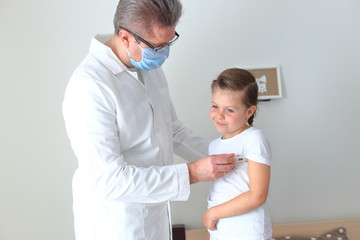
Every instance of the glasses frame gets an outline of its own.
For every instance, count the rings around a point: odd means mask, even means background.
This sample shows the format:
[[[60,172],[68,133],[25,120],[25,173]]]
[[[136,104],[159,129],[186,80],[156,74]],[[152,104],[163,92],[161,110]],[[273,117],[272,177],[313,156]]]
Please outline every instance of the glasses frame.
[[[119,29],[123,29],[127,31],[134,36],[134,38],[138,41],[140,41],[146,45],[150,48],[155,52],[156,52],[166,47],[170,46],[178,39],[180,35],[175,31],[175,37],[171,40],[161,45],[156,47],[151,44],[138,35],[134,33],[126,28],[122,27],[119,27]]]

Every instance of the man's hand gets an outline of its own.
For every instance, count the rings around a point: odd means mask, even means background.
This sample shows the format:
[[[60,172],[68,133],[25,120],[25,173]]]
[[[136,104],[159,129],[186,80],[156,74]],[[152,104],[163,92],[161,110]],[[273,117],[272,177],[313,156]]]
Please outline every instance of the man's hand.
[[[211,181],[223,176],[232,170],[236,161],[234,158],[234,154],[222,154],[220,155],[213,155],[202,158],[194,162],[188,164],[189,173],[190,179],[191,184],[201,181]]]

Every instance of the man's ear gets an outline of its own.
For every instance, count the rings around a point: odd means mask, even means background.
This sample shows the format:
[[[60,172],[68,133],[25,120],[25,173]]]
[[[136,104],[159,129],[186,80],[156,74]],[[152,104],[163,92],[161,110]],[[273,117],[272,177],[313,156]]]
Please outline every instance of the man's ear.
[[[129,47],[130,37],[131,39],[131,34],[127,31],[123,29],[120,29],[119,32],[118,36],[121,42],[128,48]]]

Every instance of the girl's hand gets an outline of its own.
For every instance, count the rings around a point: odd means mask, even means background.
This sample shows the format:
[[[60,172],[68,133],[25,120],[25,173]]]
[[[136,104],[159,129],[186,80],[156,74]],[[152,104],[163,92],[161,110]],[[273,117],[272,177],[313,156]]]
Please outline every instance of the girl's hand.
[[[210,230],[216,230],[217,228],[216,224],[217,226],[218,219],[213,218],[211,214],[211,208],[207,210],[203,216],[203,223],[206,228]]]

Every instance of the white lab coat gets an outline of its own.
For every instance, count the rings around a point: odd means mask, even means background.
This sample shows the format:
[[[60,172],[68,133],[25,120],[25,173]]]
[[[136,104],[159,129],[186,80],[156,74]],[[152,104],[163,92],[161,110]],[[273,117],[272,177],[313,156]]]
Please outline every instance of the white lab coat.
[[[78,160],[78,166],[73,179],[73,204],[76,240],[136,240],[140,239],[169,240],[170,222],[168,200],[187,200],[190,190],[188,170],[186,164],[173,165],[173,151],[187,160],[194,160],[206,154],[209,142],[196,136],[178,121],[170,99],[166,80],[162,70],[144,71],[126,68],[108,47],[102,44],[112,36],[98,36],[92,40],[89,54],[75,71],[68,84],[63,103],[63,113],[71,145]]]

